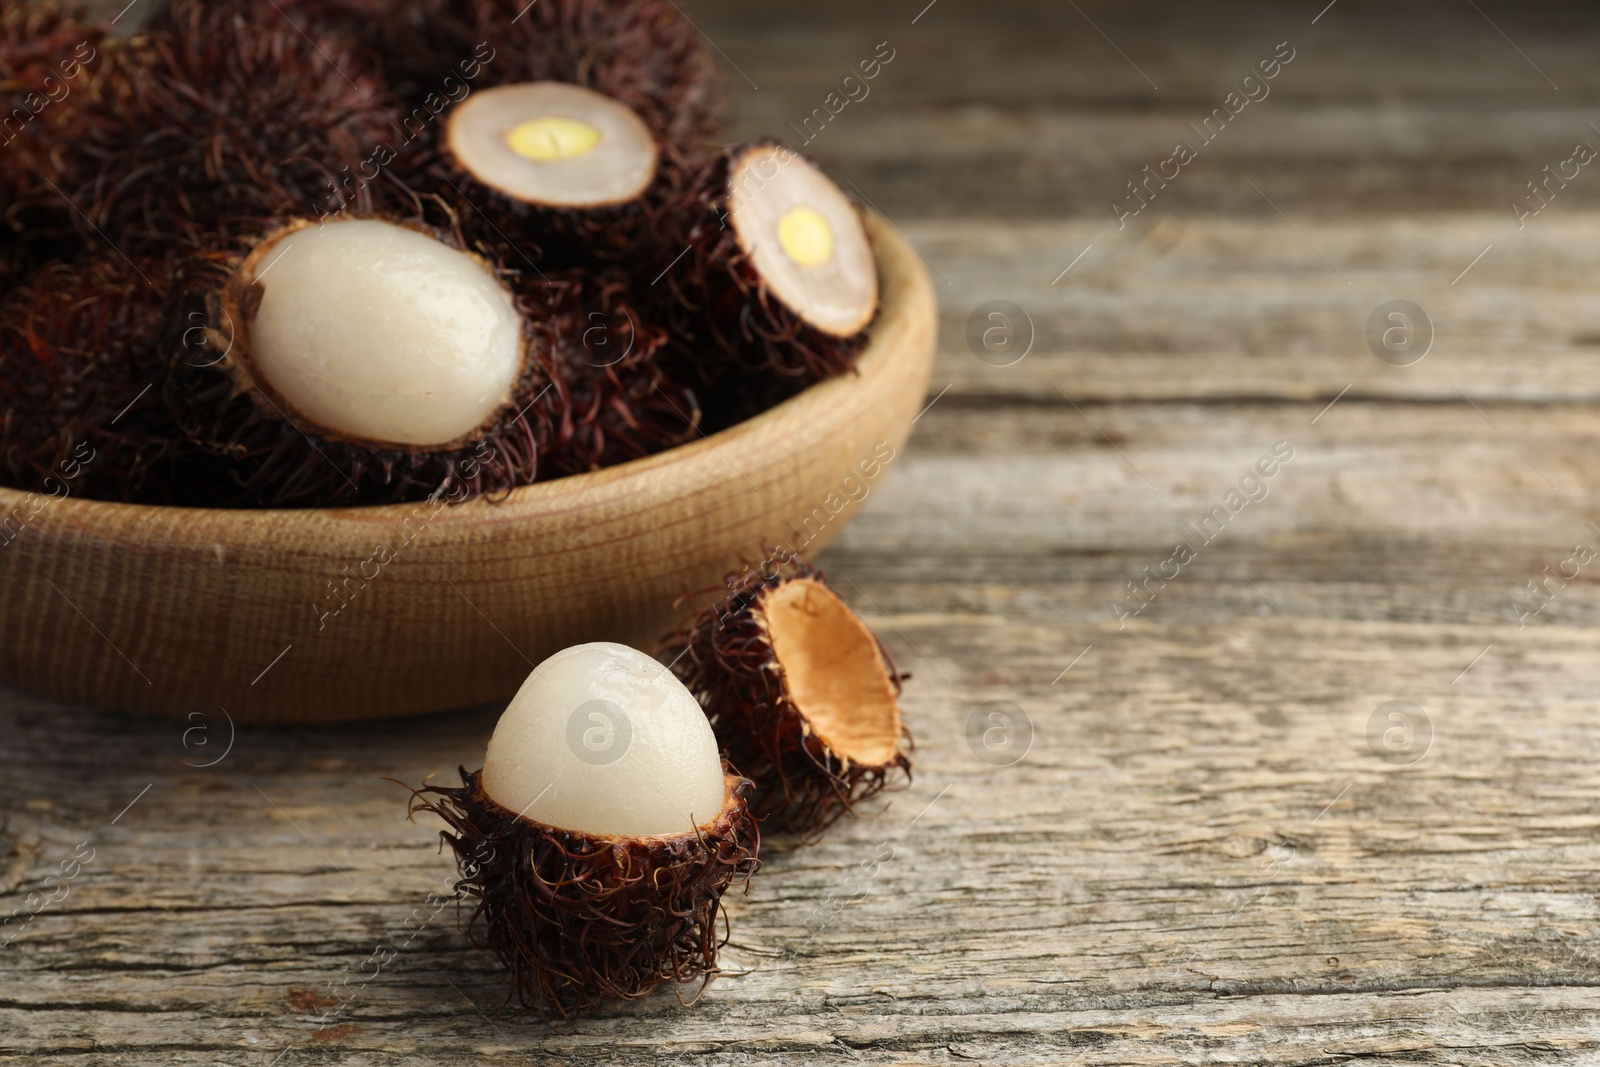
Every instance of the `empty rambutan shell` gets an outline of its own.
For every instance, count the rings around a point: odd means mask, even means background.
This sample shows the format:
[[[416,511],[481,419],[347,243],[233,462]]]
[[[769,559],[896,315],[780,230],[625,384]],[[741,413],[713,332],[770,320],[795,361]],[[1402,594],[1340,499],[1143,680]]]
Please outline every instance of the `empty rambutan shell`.
[[[866,626],[825,583],[822,573],[806,562],[782,552],[758,568],[729,576],[727,594],[665,642],[661,655],[700,702],[732,768],[757,783],[751,810],[803,838],[812,838],[867,797],[909,784],[911,739],[897,701],[903,679],[886,650]]]
[[[758,865],[759,831],[745,800],[751,783],[726,773],[701,710],[670,672],[641,652],[618,645],[590,643],[559,652],[536,668],[497,724],[481,773],[461,770],[461,787],[414,789],[410,812],[429,811],[449,824],[442,838],[454,851],[462,876],[456,888],[476,901],[467,930],[497,955],[511,976],[510,999],[565,1018],[609,1000],[639,998],[662,986],[715,974],[721,897],[731,885],[747,881]]]

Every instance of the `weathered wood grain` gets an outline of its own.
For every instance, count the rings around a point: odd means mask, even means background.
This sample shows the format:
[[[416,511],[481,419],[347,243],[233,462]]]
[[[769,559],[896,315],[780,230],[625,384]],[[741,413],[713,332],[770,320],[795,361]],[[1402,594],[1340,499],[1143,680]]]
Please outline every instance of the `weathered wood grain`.
[[[764,871],[730,909],[729,969],[692,1008],[666,994],[609,1011],[556,1035],[528,1017],[498,1017],[501,975],[426,903],[451,877],[429,824],[406,824],[397,785],[481,759],[494,708],[400,723],[308,728],[241,727],[225,759],[226,720],[152,721],[7,693],[0,701],[0,916],[21,905],[86,841],[95,858],[0,954],[0,1062],[82,1065],[541,1064],[1527,1064],[1600,1062],[1600,817],[1593,755],[1600,744],[1600,563],[1585,565],[1532,615],[1525,584],[1558,569],[1579,540],[1599,548],[1600,426],[1595,390],[1600,215],[1583,179],[1519,232],[1503,202],[1599,109],[1592,8],[1479,5],[1516,47],[1470,6],[1339,4],[1281,5],[1077,5],[1162,87],[1155,92],[1070,5],[960,3],[859,5],[689,6],[700,26],[761,88],[741,91],[739,131],[754,135],[804,112],[881,39],[901,49],[866,102],[845,111],[814,148],[891,216],[935,266],[944,322],[933,385],[914,437],[821,560],[913,677],[904,700],[919,746],[915,786],[807,848],[769,840]],[[1101,202],[1258,53],[1287,36],[1303,49],[1267,101],[1161,200],[1121,232]],[[1129,591],[1281,440],[1295,455],[1133,618]],[[1436,347],[1414,367],[1387,367],[1367,349],[1365,319],[1392,296],[1420,302],[1437,323]],[[1038,344],[1014,367],[988,366],[966,347],[966,318],[989,299],[1011,300],[1033,315]],[[981,761],[967,739],[998,702],[1034,728],[1028,754],[1010,767]],[[1386,749],[1373,713],[1392,699],[1413,702],[1432,728],[1427,750]],[[399,955],[362,985],[363,964],[384,943]]]

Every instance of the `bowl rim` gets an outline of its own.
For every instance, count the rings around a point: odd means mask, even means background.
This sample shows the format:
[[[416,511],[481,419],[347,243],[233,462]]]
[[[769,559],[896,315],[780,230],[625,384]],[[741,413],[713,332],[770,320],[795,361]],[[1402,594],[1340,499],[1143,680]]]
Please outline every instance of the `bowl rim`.
[[[885,279],[885,260],[915,258],[917,253],[883,216],[868,207],[862,211],[879,272],[880,296],[878,311],[867,328],[869,337],[850,371],[815,383],[794,396],[711,435],[699,430],[700,437],[657,453],[598,469],[518,486],[501,493],[481,494],[449,506],[453,511],[533,504],[542,499],[577,494],[621,480],[647,477],[663,467],[722,448],[753,434],[762,434],[770,422],[789,419],[828,402],[828,394],[893,356],[889,325],[909,314],[911,302]],[[72,495],[63,496],[0,484],[0,518],[25,505],[29,497],[44,497],[70,506],[82,520],[92,523],[98,518],[110,524],[118,517],[155,514],[232,522],[266,519],[279,523],[322,520],[334,516],[377,519],[402,519],[435,499],[435,495],[396,503],[287,508],[193,506],[112,501]]]

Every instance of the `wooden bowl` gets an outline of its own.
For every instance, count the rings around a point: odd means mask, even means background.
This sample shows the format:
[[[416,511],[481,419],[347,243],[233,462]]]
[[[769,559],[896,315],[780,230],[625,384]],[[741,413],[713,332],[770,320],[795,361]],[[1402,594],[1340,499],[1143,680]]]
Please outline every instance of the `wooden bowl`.
[[[542,658],[572,643],[612,639],[647,649],[679,622],[676,599],[720,584],[727,571],[761,562],[774,544],[811,554],[829,542],[890,469],[924,400],[938,325],[931,286],[916,254],[885,222],[873,217],[868,224],[879,259],[883,307],[856,374],[824,382],[752,420],[665,453],[609,469],[520,488],[500,501],[303,510],[218,510],[129,505],[0,490],[0,681],[68,700],[133,711],[180,715],[223,708],[234,720],[317,721],[423,713],[508,699]]]

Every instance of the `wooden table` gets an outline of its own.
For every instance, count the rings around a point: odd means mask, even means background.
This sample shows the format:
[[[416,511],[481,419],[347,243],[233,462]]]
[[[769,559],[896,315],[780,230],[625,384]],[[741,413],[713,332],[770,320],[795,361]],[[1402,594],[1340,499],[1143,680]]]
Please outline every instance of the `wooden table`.
[[[1592,5],[1305,3],[1284,4],[778,3],[700,0],[686,7],[720,51],[738,96],[737,136],[788,132],[885,41],[895,58],[808,146],[837,176],[888,215],[929,259],[944,307],[941,359],[915,438],[822,562],[914,676],[904,699],[919,742],[914,788],[807,849],[772,840],[750,895],[732,900],[726,977],[689,1007],[668,994],[599,1014],[558,1035],[528,1016],[498,1016],[502,976],[431,902],[453,875],[429,824],[407,824],[395,785],[480,760],[493,710],[357,727],[236,730],[219,721],[148,721],[8,693],[0,704],[0,915],[60,890],[45,878],[78,858],[75,875],[0,954],[0,1061],[67,1065],[1052,1063],[1600,1063],[1598,744],[1600,537],[1600,374],[1600,171],[1567,162],[1578,142],[1600,147],[1599,19]],[[1207,117],[1281,41],[1294,57],[1121,226],[1113,207]],[[968,347],[969,318],[988,301],[1010,301],[1011,348]],[[1526,186],[1549,166],[1573,174],[1536,216]],[[1414,302],[1432,324],[1386,319],[1380,304]]]

